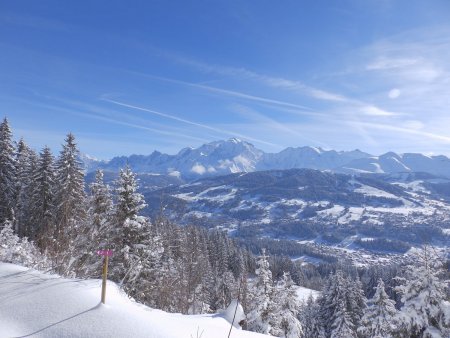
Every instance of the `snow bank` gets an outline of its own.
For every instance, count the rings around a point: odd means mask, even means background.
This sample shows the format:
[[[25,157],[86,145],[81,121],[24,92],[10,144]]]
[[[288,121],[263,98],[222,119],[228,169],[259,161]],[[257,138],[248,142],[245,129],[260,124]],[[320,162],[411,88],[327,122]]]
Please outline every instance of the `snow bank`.
[[[81,337],[85,338],[118,337],[123,338],[130,337],[165,338],[180,337],[195,338],[199,337],[206,338],[227,337],[231,324],[221,315],[196,315],[190,316],[178,314],[171,314],[144,306],[131,301],[114,283],[108,283],[106,301],[105,305],[100,303],[101,280],[91,280],[65,279],[58,276],[45,274],[12,264],[0,263],[0,337]],[[231,337],[242,338],[263,337],[263,335],[232,328]]]
[[[224,319],[225,319],[236,328],[240,328],[239,323],[239,322],[246,319],[242,305],[236,300],[233,300],[227,308],[227,309],[222,312],[221,314]]]
[[[303,287],[299,286],[296,290],[297,298],[301,301],[307,302],[308,298],[311,296],[315,299],[320,296],[320,292],[318,291]]]

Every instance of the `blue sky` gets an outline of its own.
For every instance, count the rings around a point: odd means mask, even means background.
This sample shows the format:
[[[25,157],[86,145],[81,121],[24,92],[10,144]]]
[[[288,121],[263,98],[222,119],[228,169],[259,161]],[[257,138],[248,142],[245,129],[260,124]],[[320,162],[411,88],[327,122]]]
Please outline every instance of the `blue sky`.
[[[0,116],[8,116],[16,137],[22,136],[38,150],[46,144],[58,151],[66,133],[74,131],[82,151],[100,159],[135,153],[147,154],[156,149],[173,154],[185,146],[196,146],[215,140],[239,137],[268,152],[280,151],[283,147],[308,145],[341,150],[359,149],[376,154],[392,150],[398,152],[419,152],[450,155],[450,2],[446,0],[414,1],[391,0],[315,1],[86,1],[5,1],[0,2]]]

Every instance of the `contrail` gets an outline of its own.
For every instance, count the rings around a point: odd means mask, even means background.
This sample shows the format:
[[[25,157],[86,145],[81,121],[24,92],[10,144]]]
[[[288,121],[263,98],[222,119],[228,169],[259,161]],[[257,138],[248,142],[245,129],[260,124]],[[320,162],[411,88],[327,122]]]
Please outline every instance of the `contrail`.
[[[198,127],[210,130],[218,133],[232,136],[236,136],[256,142],[272,146],[279,147],[279,145],[262,140],[254,138],[234,132],[216,128],[211,126],[195,122],[188,120],[175,116],[157,111],[150,109],[137,106],[118,101],[107,98],[101,98],[101,100],[125,107],[150,113],[180,122],[192,125]]]
[[[78,116],[103,121],[114,124],[121,125],[133,128],[156,133],[163,135],[172,136],[182,137],[184,138],[202,142],[205,143],[209,140],[177,132],[175,132],[154,128],[149,127],[141,124],[132,123],[123,121],[118,119],[114,119],[110,117],[102,116],[97,114],[90,109],[74,110],[52,105],[44,104],[40,104],[34,103],[34,104],[42,107],[60,112],[62,111]],[[89,110],[89,113],[85,112]]]
[[[163,81],[187,86],[201,89],[216,93],[224,94],[224,95],[236,97],[253,101],[258,102],[280,106],[298,109],[303,110],[312,111],[315,110],[309,107],[289,102],[271,99],[265,97],[257,96],[235,91],[220,88],[204,85],[188,82],[180,80],[163,77],[156,76],[148,74],[136,72],[130,72],[138,75],[147,77]]]

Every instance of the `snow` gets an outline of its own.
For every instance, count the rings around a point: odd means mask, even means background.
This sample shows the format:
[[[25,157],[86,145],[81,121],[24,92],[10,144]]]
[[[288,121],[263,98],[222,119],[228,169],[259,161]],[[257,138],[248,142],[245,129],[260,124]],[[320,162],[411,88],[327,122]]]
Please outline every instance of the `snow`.
[[[298,286],[296,290],[296,294],[299,301],[302,301],[307,302],[308,298],[312,295],[313,299],[317,299],[318,296],[319,298],[320,292],[315,290],[314,290],[300,286]]]
[[[324,262],[322,259],[306,255],[303,255],[298,257],[292,258],[293,261],[301,261],[302,263],[302,265],[306,265],[310,264],[314,265],[318,265]],[[306,243],[311,244],[309,243],[314,243],[314,241],[298,241],[296,242],[304,244]]]
[[[282,199],[280,202],[280,204],[282,204],[290,206],[304,206],[308,203],[303,200],[299,199],[291,199],[285,200],[287,199]],[[302,186],[301,188],[303,188]]]
[[[12,264],[0,263],[0,338],[13,337],[109,337],[134,337],[164,338],[179,337],[191,337],[214,338],[220,336],[226,337],[230,329],[230,324],[222,314],[192,315],[171,314],[144,306],[131,300],[112,282],[108,282],[107,289],[106,304],[100,304],[101,280],[64,279],[56,275],[45,274]],[[231,337],[242,338],[263,337],[263,335],[234,328],[231,333]]]
[[[383,197],[397,199],[398,197],[392,194],[374,187],[366,185],[363,185],[358,188],[357,188],[353,191],[356,192],[361,193],[367,196]]]
[[[197,164],[194,165],[191,169],[191,171],[197,174],[201,175],[205,173],[206,172],[206,168],[202,165],[197,163]]]
[[[345,209],[345,207],[340,205],[334,205],[330,208],[318,211],[317,214],[322,215],[329,215],[335,217],[336,217],[340,216]]]
[[[364,212],[364,208],[360,207],[350,207],[349,209],[348,207],[348,212],[339,218],[338,221],[340,223],[346,223],[350,221],[355,221],[359,220]]]
[[[230,304],[221,314],[223,318],[227,320],[231,325],[232,323],[234,327],[239,328],[239,322],[246,319],[246,318],[242,305],[235,298]]]
[[[235,188],[231,188],[225,185],[220,185],[222,186],[211,187],[201,192],[196,195],[193,192],[175,194],[172,196],[182,199],[186,201],[193,202],[204,200],[212,201],[217,202],[224,202],[228,200],[233,199],[238,191],[239,190]],[[216,190],[230,190],[226,192],[224,191],[220,193],[215,196],[210,196],[211,192],[213,192]]]

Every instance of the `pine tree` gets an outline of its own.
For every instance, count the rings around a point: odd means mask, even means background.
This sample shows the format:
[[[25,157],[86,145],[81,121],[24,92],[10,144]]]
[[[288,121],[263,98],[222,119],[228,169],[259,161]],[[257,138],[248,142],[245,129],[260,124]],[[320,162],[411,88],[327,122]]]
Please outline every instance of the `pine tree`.
[[[16,192],[16,172],[15,157],[14,155],[15,151],[12,139],[12,135],[8,121],[5,117],[3,121],[0,125],[0,224],[2,224],[8,220],[13,221],[15,218],[14,211]]]
[[[97,170],[94,182],[90,184],[90,194],[88,198],[89,209],[88,211],[89,227],[86,227],[84,236],[78,236],[76,245],[79,249],[77,251],[85,253],[79,256],[79,260],[77,264],[77,273],[86,277],[99,277],[101,273],[102,261],[96,253],[99,249],[106,249],[111,248],[113,235],[113,224],[114,208],[111,194],[109,186],[104,183],[102,170]]]
[[[120,172],[116,190],[117,196],[117,203],[112,236],[112,244],[115,252],[114,259],[115,263],[112,269],[112,278],[120,282],[131,295],[137,297],[138,299],[145,298],[145,289],[148,293],[151,285],[144,281],[155,278],[154,274],[164,250],[155,228],[145,217],[139,215],[139,212],[146,206],[144,198],[138,191],[137,181],[134,174],[128,166]]]
[[[32,239],[36,239],[38,244],[42,251],[45,251],[53,245],[55,230],[55,219],[54,215],[55,207],[55,199],[54,195],[55,187],[55,175],[54,160],[51,151],[48,147],[44,147],[39,156],[38,162],[33,175],[33,189],[31,197],[31,215],[33,227]]]
[[[146,205],[143,195],[138,192],[138,183],[135,174],[131,170],[129,166],[120,170],[118,182],[116,182],[117,186],[116,190],[117,198],[117,204],[115,218],[116,224],[123,227],[124,222],[128,219],[133,220],[137,218],[139,213]],[[126,230],[124,232],[125,237],[124,239],[125,245],[130,239]]]
[[[85,234],[86,208],[86,197],[84,187],[84,173],[79,159],[79,151],[77,148],[74,135],[69,133],[65,139],[65,143],[56,164],[56,191],[55,195],[56,207],[56,227],[54,237],[56,241],[55,252],[54,251],[58,273],[67,273],[71,268],[68,262],[76,262],[74,249],[77,235]]]
[[[304,334],[303,338],[325,338],[325,331],[321,321],[320,312],[320,307],[318,303],[314,299],[312,295],[310,295],[306,303],[302,307],[300,317],[303,329]]]
[[[358,312],[362,307],[365,300],[361,294],[360,288],[359,284],[344,277],[342,271],[338,270],[334,275],[330,276],[319,300],[322,325],[323,325],[327,337],[356,337],[356,329],[359,322],[358,318],[363,314]],[[357,285],[352,287],[352,283]]]
[[[352,321],[351,315],[348,310],[347,304],[346,304],[344,299],[338,299],[335,309],[330,328],[331,329],[330,334],[330,338],[356,338],[357,336],[354,325]]]
[[[137,231],[134,239],[134,243],[130,243],[130,246],[125,248],[125,257],[124,265],[127,275],[122,279],[124,288],[131,297],[148,304],[154,296],[159,282],[159,271],[161,267],[161,256],[164,251],[159,236],[157,236],[151,223],[145,217],[139,216],[134,220],[128,219],[124,222],[126,227],[135,227]]]
[[[296,291],[296,287],[291,278],[289,273],[285,272],[281,281],[277,285],[274,298],[274,308],[275,310],[272,316],[272,329],[271,334],[275,336],[282,336],[288,338],[297,338],[302,336],[303,334],[302,326],[298,318],[300,307]]]
[[[364,314],[361,320],[361,325],[358,329],[358,333],[363,337],[384,338],[391,338],[396,328],[395,324],[395,320],[397,312],[394,301],[390,299],[385,290],[384,283],[380,277],[378,284],[375,288],[375,293],[373,297],[369,302],[369,306],[365,309]]]
[[[440,276],[444,273],[442,261],[439,256],[429,247],[425,246],[422,251],[417,253],[415,259],[416,264],[406,267],[406,279],[403,285],[397,287],[397,291],[402,294],[402,306],[399,313],[400,333],[409,337],[450,337],[450,305],[448,297],[448,281],[441,280]]]
[[[104,175],[102,170],[97,170],[95,177],[95,181],[90,185],[91,196],[90,197],[90,204],[89,215],[92,223],[89,240],[95,241],[97,246],[106,248],[110,246],[110,240],[109,236],[111,235],[114,212],[114,208],[111,194],[109,186],[104,183]]]
[[[34,188],[33,174],[36,169],[37,163],[37,156],[35,152],[26,145],[22,138],[18,143],[16,161],[16,174],[17,178],[16,183],[16,199],[15,201],[16,205],[15,209],[16,223],[15,227],[17,234],[21,237],[25,236],[29,237],[33,237],[33,228],[31,207],[32,208],[31,198]]]
[[[352,278],[347,278],[346,281],[347,285],[346,289],[348,290],[347,295],[347,308],[351,318],[354,328],[358,328],[360,326],[360,322],[364,311],[367,306],[367,300],[364,293],[361,282],[358,277],[356,280],[350,279]]]
[[[273,304],[273,286],[272,275],[267,257],[263,248],[262,253],[257,262],[258,267],[255,272],[256,274],[256,282],[252,291],[252,301],[251,310],[248,316],[248,321],[247,326],[250,330],[266,334],[270,332],[271,328],[270,323],[271,315]]]

